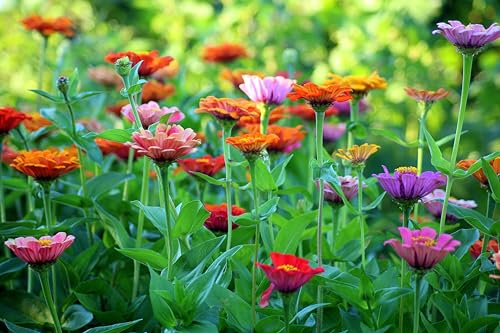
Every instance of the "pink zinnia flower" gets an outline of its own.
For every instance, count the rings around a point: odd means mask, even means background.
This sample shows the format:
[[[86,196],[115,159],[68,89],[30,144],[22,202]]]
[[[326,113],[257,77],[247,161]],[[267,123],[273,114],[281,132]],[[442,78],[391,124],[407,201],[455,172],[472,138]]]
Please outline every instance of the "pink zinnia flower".
[[[391,239],[384,242],[384,245],[390,244],[398,254],[413,268],[417,270],[426,270],[431,269],[442,260],[449,252],[453,252],[461,243],[457,240],[454,240],[451,235],[444,233],[440,235],[436,241],[437,234],[435,230],[426,226],[420,230],[410,230],[409,228],[399,227],[398,229],[402,238],[403,243],[395,239]]]
[[[271,104],[278,105],[282,104],[288,93],[290,92],[295,81],[279,76],[262,78],[255,75],[244,75],[242,76],[244,83],[239,85],[240,89],[254,102],[261,102],[267,104]]]
[[[342,191],[348,200],[350,200],[357,195],[358,191],[358,181],[357,177],[347,176],[339,176],[338,179],[339,179]],[[332,204],[334,206],[340,207],[344,204],[341,198],[337,193],[334,188],[329,185],[326,181],[324,184],[324,196],[325,200]],[[364,184],[363,187],[367,187]]]
[[[451,20],[447,23],[441,22],[437,24],[438,29],[433,31],[432,34],[441,34],[454,45],[461,50],[474,49],[479,49],[485,45],[494,41],[500,37],[500,27],[495,23],[491,24],[487,29],[481,24],[469,24],[466,26],[458,20]]]
[[[154,134],[148,130],[141,129],[139,132],[135,132],[131,135],[134,142],[128,142],[127,144],[139,153],[146,155],[158,164],[170,163],[185,155],[186,155],[194,151],[195,147],[201,143],[200,140],[195,139],[196,133],[190,128],[185,129],[179,125],[171,125],[159,124]]]
[[[344,135],[346,131],[346,123],[330,124],[329,125],[328,123],[324,125],[323,130],[323,138],[325,142],[334,142],[336,141]]]
[[[497,270],[500,270],[500,252],[493,254],[493,257]],[[500,275],[496,275],[492,274],[488,277],[495,279],[500,279]]]
[[[164,115],[171,114],[170,118],[168,119],[168,123],[175,123],[180,121],[184,119],[184,114],[175,106],[170,108],[164,107],[160,107],[159,104],[153,101],[148,102],[148,103],[140,105],[137,109],[143,128],[147,129],[151,125],[159,121]],[[131,105],[128,104],[122,108],[122,113],[126,118],[132,122],[136,121],[134,115]]]
[[[422,202],[427,209],[435,218],[440,219],[442,210],[443,202],[438,200],[440,199],[444,200],[445,196],[445,191],[440,189],[436,189],[431,193],[422,198]],[[475,208],[478,206],[474,200],[460,200],[450,197],[449,202],[450,204],[465,208]],[[447,212],[446,217],[447,221],[456,221],[458,218],[454,215]]]
[[[53,236],[44,236],[39,239],[32,237],[20,237],[13,239],[8,239],[4,244],[20,259],[32,266],[40,266],[54,263],[73,242],[75,237],[71,235],[68,235],[64,232],[59,232]]]

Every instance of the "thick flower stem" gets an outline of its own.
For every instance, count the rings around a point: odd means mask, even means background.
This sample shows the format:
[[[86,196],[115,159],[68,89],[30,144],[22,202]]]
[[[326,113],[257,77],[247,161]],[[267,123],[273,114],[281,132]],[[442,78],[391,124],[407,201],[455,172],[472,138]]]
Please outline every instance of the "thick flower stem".
[[[6,221],[6,213],[4,196],[3,177],[3,165],[2,161],[3,143],[3,136],[0,136],[0,223],[5,223]]]
[[[46,224],[49,234],[53,225],[52,212],[52,207],[50,198],[51,184],[52,183],[44,183],[46,184],[41,184],[42,190],[42,199],[43,205]]]
[[[357,192],[358,200],[358,208],[360,232],[360,239],[361,245],[360,249],[362,261],[362,268],[365,269],[366,267],[366,263],[365,240],[364,220],[363,211],[363,194],[362,190],[363,178],[363,171],[364,167],[360,165],[357,169],[358,177],[358,194]]]
[[[488,189],[487,194],[487,204],[486,209],[485,216],[489,218],[491,213],[492,213],[493,209],[491,209],[495,204],[492,196],[490,191]],[[489,235],[485,234],[484,233],[482,247],[481,253],[484,253],[488,251],[488,243],[490,239]]]
[[[261,111],[260,124],[260,132],[263,134],[267,134],[267,129],[269,124],[269,120],[271,111],[270,105],[269,107],[267,104],[262,103],[259,107]]]
[[[308,121],[306,125],[307,127],[307,145],[308,161],[312,161],[314,157],[315,153],[315,145],[314,136],[312,135],[313,131],[312,125]],[[313,195],[312,190],[313,192],[314,185],[313,181],[311,181],[313,177],[313,171],[311,167],[307,168],[307,177],[306,181],[307,185],[307,191]]]
[[[171,281],[172,277],[172,270],[174,253],[172,235],[172,225],[171,221],[169,205],[168,206],[170,189],[169,182],[169,165],[167,164],[159,167],[161,171],[158,178],[159,183],[162,188],[162,191],[164,195],[164,205],[166,220],[166,227],[165,244],[167,251],[167,280]]]
[[[454,178],[453,177],[453,173],[455,170],[462,129],[465,117],[466,106],[471,78],[473,55],[469,54],[463,54],[463,70],[462,87],[459,111],[454,141],[450,163],[450,167],[446,189],[446,192],[443,204],[441,215],[439,232],[442,233],[444,230],[449,199]]]
[[[411,205],[410,207],[402,207],[403,215],[403,227],[407,228],[409,224],[409,220],[412,209]],[[399,322],[399,324],[400,332],[404,332],[403,328],[404,322],[404,310],[403,297],[401,297],[400,300]],[[406,262],[403,260],[401,260],[401,267],[400,272],[401,276],[400,283],[400,287],[403,288],[404,286],[404,280],[406,273]]]
[[[231,165],[230,148],[228,143],[226,143],[226,139],[231,136],[231,132],[235,122],[228,123],[222,122],[222,139],[225,167],[226,175],[225,179],[226,183],[226,187],[225,189],[226,193],[227,215],[228,220],[227,239],[226,250],[229,250],[231,248],[232,234],[232,224],[233,220],[232,215],[232,184]]]
[[[257,270],[256,263],[258,262],[258,258],[260,246],[260,229],[259,231],[260,224],[259,201],[259,195],[256,184],[256,178],[255,161],[249,161],[250,170],[251,178],[251,183],[253,195],[254,207],[254,218],[257,222],[255,226],[255,239],[254,262],[252,266],[252,303],[251,307],[252,311],[252,319],[253,327],[255,327],[257,320],[256,306],[257,298],[257,289],[256,276]],[[228,219],[228,224],[232,223]]]
[[[48,37],[43,37],[40,52],[39,66],[38,73],[38,88],[39,90],[43,90],[43,78],[45,63],[47,46],[48,44]],[[36,105],[36,110],[39,111],[41,106],[41,96],[37,94]]]
[[[414,312],[413,333],[418,333],[419,331],[420,311],[420,293],[421,281],[421,277],[419,273],[415,273],[415,284],[414,305]]]
[[[359,116],[359,98],[354,98],[349,101],[350,107],[350,124],[351,126],[355,124],[358,120]],[[353,133],[351,128],[348,128],[347,142],[347,146],[346,148],[348,149],[353,146],[354,142],[354,138]]]
[[[50,290],[49,279],[48,270],[43,271],[39,272],[39,276],[42,288],[43,293],[47,304],[49,308],[54,324],[55,330],[56,333],[62,333],[62,329],[57,312],[56,306],[53,300],[52,295]]]
[[[284,325],[285,325],[284,329],[284,333],[289,333],[290,331],[290,311],[291,295],[283,293],[280,293],[281,299],[282,297],[283,309]]]
[[[340,218],[340,211],[339,207],[336,206],[332,206],[332,230],[331,239],[332,243],[331,244],[331,248],[332,254],[335,254],[335,243],[336,241],[339,228]]]

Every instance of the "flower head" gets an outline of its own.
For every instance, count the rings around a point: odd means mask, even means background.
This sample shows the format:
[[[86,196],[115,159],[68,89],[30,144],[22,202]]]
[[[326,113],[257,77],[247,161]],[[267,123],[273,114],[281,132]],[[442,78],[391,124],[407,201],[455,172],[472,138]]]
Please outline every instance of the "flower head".
[[[364,143],[360,147],[359,145],[355,145],[346,151],[343,149],[338,149],[336,155],[341,158],[348,161],[354,165],[360,165],[364,163],[368,158],[379,150],[380,146],[373,144]]]
[[[19,153],[8,146],[9,145],[3,144],[2,147],[1,158],[1,162],[5,164],[10,165],[19,154]]]
[[[22,152],[15,158],[11,165],[11,167],[24,174],[31,177],[40,182],[52,181],[80,167],[80,164],[75,151],[72,149],[68,149],[61,151],[55,148],[44,150],[37,150]]]
[[[106,66],[98,66],[87,69],[87,73],[90,79],[104,86],[109,87],[121,89],[123,87],[123,83],[121,77],[112,69]]]
[[[349,86],[352,90],[352,94],[359,97],[366,95],[369,91],[377,89],[385,89],[387,86],[387,82],[383,78],[379,76],[377,72],[374,72],[368,76],[362,76],[352,75],[343,77],[338,75],[332,74],[330,78],[325,84],[335,84]]]
[[[244,75],[242,76],[244,83],[238,86],[253,102],[278,105],[283,103],[288,93],[290,92],[295,81],[278,76],[274,77],[268,77],[262,78],[255,75]]]
[[[440,189],[436,189],[431,193],[422,198],[422,202],[426,208],[435,218],[440,219],[442,210],[443,202],[438,200],[445,198],[445,191]],[[475,208],[478,206],[474,200],[469,200],[457,199],[450,196],[449,201],[450,204],[465,208]],[[456,221],[458,218],[454,215],[448,212],[447,212],[446,216],[446,220],[451,221]]]
[[[265,149],[271,145],[279,143],[279,137],[274,134],[269,134],[253,133],[251,134],[246,134],[236,137],[230,137],[226,139],[226,142],[230,144],[239,150],[248,158],[253,158],[259,155]]]
[[[175,85],[167,83],[162,83],[158,81],[154,80],[150,80],[143,86],[142,95],[142,101],[145,102],[154,101],[158,102],[171,96],[175,93]]]
[[[243,76],[244,75],[248,75],[257,76],[261,78],[265,76],[261,72],[250,70],[231,70],[227,68],[225,68],[221,71],[220,76],[220,78],[231,83],[235,88],[239,88],[240,85],[244,83]]]
[[[47,37],[55,33],[60,33],[66,37],[71,38],[75,36],[76,32],[73,21],[67,17],[45,18],[38,15],[32,15],[24,18],[21,22],[27,30],[34,30],[40,33],[42,36]]]
[[[293,101],[296,101],[302,99],[306,101],[317,111],[323,111],[334,102],[341,102],[350,100],[352,98],[350,94],[351,88],[345,85],[333,84],[317,85],[311,82],[308,82],[303,85],[294,84],[292,92],[288,94],[288,98]]]
[[[242,99],[218,98],[211,96],[200,99],[199,106],[194,112],[201,113],[208,113],[214,116],[216,119],[224,121],[236,121],[245,116],[255,117],[259,117],[260,112],[254,102],[252,102]]]
[[[500,37],[500,27],[495,23],[492,24],[487,28],[480,24],[469,24],[466,26],[459,21],[451,20],[447,23],[441,22],[437,24],[438,29],[433,31],[432,34],[441,34],[450,42],[454,45],[462,52],[468,52],[477,53],[485,45],[494,41]]]
[[[215,232],[219,232],[223,233],[227,232],[228,228],[227,204],[224,203],[219,205],[205,204],[205,208],[210,212],[210,216],[205,220],[204,224],[206,228]],[[237,216],[241,215],[246,212],[246,210],[233,204],[231,212],[232,212],[232,216]],[[232,222],[232,230],[237,229],[238,225]]]
[[[105,58],[106,61],[113,64],[119,59],[124,57],[128,57],[130,62],[132,66],[135,66],[138,62],[143,61],[140,67],[138,72],[140,76],[146,77],[151,75],[158,70],[168,66],[174,59],[170,56],[166,56],[160,57],[158,51],[154,50],[149,52],[132,52],[132,51],[113,53],[109,53]]]
[[[498,253],[493,254],[493,256],[492,256],[497,270],[500,270],[500,252],[496,252]],[[496,279],[500,279],[500,275],[496,275],[492,274],[488,276],[491,278]]]
[[[224,156],[222,155],[214,157],[210,155],[206,155],[196,158],[191,158],[181,159],[177,161],[180,167],[189,173],[196,172],[205,174],[209,176],[213,176],[222,169],[225,165]]]
[[[170,79],[174,77],[178,74],[180,67],[180,66],[179,62],[175,59],[166,67],[164,67],[156,71],[152,74],[152,78],[159,81],[163,82],[166,79]]]
[[[173,123],[178,122],[184,119],[184,114],[176,107],[166,108],[168,107],[160,107],[155,101],[151,101],[137,107],[137,111],[139,115],[140,120],[142,124],[145,129],[151,125],[159,121],[164,116],[170,114],[170,118],[168,119],[168,123]],[[135,120],[134,114],[130,103],[122,108],[122,113],[126,118],[132,122],[136,121]]]
[[[20,112],[13,108],[9,107],[0,107],[0,138],[5,135],[7,135],[10,131],[18,126],[22,122],[26,119],[29,119],[30,117],[24,113]]]
[[[13,239],[9,239],[4,243],[17,257],[36,269],[55,263],[62,254],[74,241],[75,237],[71,235],[68,235],[64,232],[59,232],[53,236],[44,236],[39,239],[32,237],[20,237]]]
[[[358,178],[350,176],[340,176],[338,177],[340,184],[343,193],[348,200],[350,200],[357,195],[358,191]],[[334,188],[330,186],[326,181],[324,184],[324,194],[325,200],[333,206],[339,207],[344,205],[342,198],[338,195]]]
[[[200,144],[199,140],[195,139],[196,135],[194,131],[189,128],[185,129],[179,125],[171,125],[159,124],[154,134],[147,130],[142,129],[138,132],[134,132],[132,135],[133,142],[128,142],[127,145],[150,158],[156,163],[160,165],[167,163],[170,163],[194,151],[195,147]]]
[[[241,58],[249,56],[245,47],[239,44],[233,43],[224,43],[217,45],[211,45],[205,46],[202,53],[202,57],[206,62],[219,63],[228,63]]]
[[[23,120],[23,124],[26,129],[30,132],[33,132],[45,127],[52,125],[51,121],[43,117],[40,113],[36,112],[31,112],[27,115],[29,116]]]
[[[339,117],[350,117],[351,110],[351,106],[349,101],[344,101],[346,102],[336,102],[331,105],[337,109],[337,113]],[[358,110],[360,114],[366,112],[368,109],[368,104],[366,100],[367,99],[361,98],[358,102]]]
[[[273,134],[277,136],[279,140],[270,144],[267,149],[271,154],[272,152],[279,153],[290,153],[291,151],[300,147],[301,143],[305,136],[305,134],[302,130],[302,126],[291,127],[287,127],[276,125],[269,125],[268,127],[267,134]],[[245,129],[250,133],[260,133],[260,125],[248,125]]]
[[[272,292],[275,289],[282,293],[292,293],[296,291],[316,275],[325,271],[322,267],[312,268],[307,260],[290,254],[284,254],[275,252],[271,252],[272,265],[257,263],[255,264],[262,269],[271,283],[269,288],[262,294],[262,298],[259,304],[263,307],[267,306]]]
[[[483,240],[480,239],[475,242],[472,245],[469,249],[469,252],[474,259],[478,258],[481,255],[483,243]],[[493,240],[489,240],[487,246],[486,251],[491,252],[495,252],[495,253],[499,251],[499,248],[497,240],[491,239]]]
[[[285,111],[304,120],[311,122],[315,121],[316,113],[314,109],[308,104],[299,104],[295,105],[289,106],[285,108]],[[326,109],[325,114],[325,118],[336,115],[338,114],[338,110],[332,105]]]
[[[482,186],[487,187],[489,183],[487,178],[482,168],[481,168],[472,174],[479,182],[480,182]],[[477,160],[470,159],[468,160],[462,160],[457,163],[457,167],[467,171]],[[497,157],[490,161],[490,164],[494,171],[497,175],[500,174],[500,157]]]
[[[323,138],[325,142],[334,142],[336,141],[344,135],[346,131],[346,123],[330,124],[326,123],[328,124],[324,124],[323,131]]]
[[[261,111],[263,111],[259,108],[257,109],[258,115],[253,114],[250,116],[243,116],[238,120],[237,125],[239,127],[244,127],[250,125],[260,125],[260,119]],[[269,114],[269,124],[273,124],[284,118],[285,118],[285,108],[283,105],[272,109]]]
[[[420,90],[414,88],[408,87],[404,89],[408,96],[418,102],[431,103],[433,103],[446,97],[449,95],[449,92],[442,88],[440,88],[436,91]]]
[[[412,167],[401,167],[396,169],[393,176],[389,173],[387,167],[383,164],[384,173],[378,174],[379,175],[373,174],[373,176],[377,178],[381,186],[399,205],[410,206],[414,204],[437,188],[446,184],[446,176],[445,176],[438,172],[425,171],[418,177],[416,168]]]
[[[95,142],[104,155],[109,155],[113,154],[123,161],[128,159],[130,147],[124,143],[112,141],[100,138],[95,138]],[[134,150],[134,159],[143,155]]]

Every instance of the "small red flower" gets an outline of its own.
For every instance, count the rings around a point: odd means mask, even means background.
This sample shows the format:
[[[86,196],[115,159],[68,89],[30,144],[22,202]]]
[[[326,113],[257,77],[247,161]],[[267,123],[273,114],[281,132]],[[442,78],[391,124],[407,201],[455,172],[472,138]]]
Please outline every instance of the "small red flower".
[[[71,38],[75,36],[76,32],[75,28],[74,23],[71,19],[67,17],[47,18],[42,17],[38,15],[32,15],[24,18],[21,22],[27,30],[33,30],[37,31],[46,38],[55,33],[60,33],[66,37]]]
[[[218,232],[227,232],[228,227],[227,204],[224,203],[219,205],[205,204],[205,208],[210,212],[210,215],[204,223],[205,227],[213,231]],[[246,212],[246,210],[233,204],[232,209],[232,216],[237,216],[241,215]],[[237,229],[238,225],[232,222],[232,230]]]
[[[119,59],[127,56],[134,67],[138,62],[143,61],[139,69],[139,75],[144,77],[149,76],[160,69],[168,66],[174,59],[170,56],[160,57],[158,51],[154,50],[149,52],[132,52],[132,51],[113,53],[109,53],[105,58],[106,61],[113,64]]]
[[[233,43],[224,43],[217,45],[211,45],[205,46],[202,53],[202,57],[206,62],[219,63],[229,63],[236,60],[240,58],[247,57],[248,53],[245,47],[239,44]]]
[[[189,158],[178,160],[177,162],[183,170],[184,169],[187,173],[197,172],[205,174],[209,176],[213,176],[223,168],[225,164],[224,160],[224,156],[222,155],[215,157],[210,156],[212,155],[207,155],[197,158]]]
[[[262,269],[271,283],[270,287],[262,294],[260,305],[262,307],[267,306],[271,294],[275,287],[280,293],[293,293],[306,283],[313,277],[318,274],[324,272],[323,267],[312,268],[307,260],[290,254],[284,254],[273,252],[270,254],[273,265],[272,266],[260,263],[255,264]]]
[[[18,126],[23,120],[31,118],[24,113],[20,112],[13,108],[9,107],[0,107],[0,137],[7,135],[10,131]]]
[[[475,259],[481,255],[483,243],[483,240],[477,240],[469,249],[471,256]],[[489,253],[492,249],[495,253],[499,251],[499,249],[498,242],[495,240],[491,240],[488,242],[487,249],[486,249]]]

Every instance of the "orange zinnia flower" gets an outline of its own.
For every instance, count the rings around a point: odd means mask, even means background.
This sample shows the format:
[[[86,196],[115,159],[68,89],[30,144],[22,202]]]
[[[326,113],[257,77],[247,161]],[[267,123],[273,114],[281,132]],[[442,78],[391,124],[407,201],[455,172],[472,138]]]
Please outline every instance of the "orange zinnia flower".
[[[77,157],[75,149],[68,149],[63,151],[53,148],[52,149],[42,150],[37,150],[22,152],[15,158],[11,165],[15,169],[24,174],[33,178],[38,181],[52,181],[66,174],[75,169],[81,167]]]
[[[225,43],[217,45],[211,45],[205,46],[202,53],[202,57],[205,61],[209,62],[218,63],[228,63],[240,58],[248,56],[247,50],[242,45],[234,43]]]
[[[109,87],[115,87],[119,89],[123,88],[123,83],[121,77],[112,69],[108,67],[104,66],[98,66],[96,67],[88,68],[87,73],[90,79],[104,86]]]
[[[253,75],[261,77],[261,78],[264,77],[264,74],[260,72],[251,70],[235,70],[231,71],[230,69],[226,68],[225,68],[221,71],[220,76],[220,78],[224,80],[229,81],[235,88],[239,89],[239,85],[244,83],[244,81],[242,77],[244,75]]]
[[[113,114],[118,117],[121,117],[122,115],[121,111],[124,106],[128,105],[128,100],[122,100],[120,101],[119,101],[113,105],[106,107],[107,112]]]
[[[18,111],[14,108],[8,107],[0,107],[0,138],[8,134],[11,130],[15,128],[23,121],[30,118],[29,116],[24,113]]]
[[[171,96],[175,93],[175,85],[167,83],[165,84],[155,80],[151,80],[144,84],[142,92],[142,103],[146,103],[150,101],[155,101],[157,102]]]
[[[331,74],[331,78],[325,84],[334,84],[347,85],[352,89],[352,93],[359,96],[367,94],[370,90],[379,89],[385,89],[387,86],[386,80],[379,76],[377,72],[373,72],[370,76],[354,76],[356,75],[346,76],[342,77],[342,76]]]
[[[269,117],[269,124],[273,124],[277,122],[285,117],[285,107],[283,106],[279,106],[271,110]],[[260,115],[261,111],[262,110],[258,109],[259,116],[242,116],[239,120],[237,124],[238,127],[244,127],[248,125],[260,124]]]
[[[219,98],[209,96],[200,100],[199,107],[194,111],[198,113],[208,113],[220,120],[238,121],[242,116],[259,117],[260,113],[255,103],[247,100],[241,99]]]
[[[321,85],[317,85],[311,82],[308,82],[303,85],[294,84],[293,91],[288,94],[288,98],[293,101],[303,99],[309,103],[313,107],[325,109],[334,102],[343,102],[351,99],[352,98],[350,94],[351,88],[345,85],[335,84]]]
[[[38,15],[32,15],[21,20],[21,22],[27,30],[35,30],[39,32],[42,36],[47,37],[55,33],[62,33],[65,37],[72,38],[76,34],[73,21],[67,17],[48,18],[44,18]]]
[[[134,67],[138,62],[143,61],[140,67],[138,72],[140,76],[149,76],[160,69],[168,66],[174,59],[170,56],[166,56],[160,57],[158,50],[147,52],[132,52],[132,51],[113,53],[109,53],[105,58],[106,61],[113,64],[119,59],[127,56]]]
[[[152,74],[152,78],[162,82],[166,79],[169,79],[175,77],[178,73],[180,66],[178,61],[174,59],[167,67],[164,67],[160,69]]]
[[[481,167],[480,169],[472,174],[483,186],[488,186],[489,183],[487,178],[482,169]],[[457,167],[458,167],[466,171],[470,168],[470,166],[476,162],[476,160],[470,159],[468,160],[462,160],[457,163]],[[500,174],[500,157],[496,157],[496,158],[490,161],[490,164],[497,175]]]
[[[260,154],[262,151],[271,145],[279,143],[279,137],[274,134],[269,134],[253,133],[251,134],[246,134],[236,137],[230,137],[226,139],[226,142],[230,144],[239,150],[247,157],[249,157]]]
[[[270,152],[275,152],[288,153],[295,149],[300,147],[300,143],[305,138],[305,134],[302,130],[302,126],[292,127],[285,127],[277,125],[269,125],[268,128],[267,134],[273,134],[277,136],[279,140],[270,144],[266,149]],[[250,133],[260,133],[260,125],[248,125],[245,129]]]
[[[343,149],[338,149],[336,155],[337,156],[345,160],[350,161],[354,165],[358,165],[363,163],[373,154],[377,152],[380,148],[380,146],[373,144],[364,143],[361,146],[355,145],[353,147],[349,148],[347,152]]]
[[[408,87],[404,88],[404,89],[408,96],[412,98],[418,102],[432,103],[436,101],[444,98],[448,96],[449,92],[442,88],[440,88],[436,91],[420,90],[414,88]]]
[[[285,111],[293,115],[301,118],[307,121],[315,121],[315,111],[310,105],[306,104],[299,104],[285,107]],[[326,109],[325,114],[325,118],[336,115],[339,113],[338,109],[332,105]]]
[[[37,112],[30,112],[29,114],[29,118],[24,119],[23,124],[25,127],[29,132],[33,132],[45,127],[52,125],[52,122],[42,116]]]
[[[213,176],[222,169],[225,165],[224,156],[222,155],[215,157],[210,156],[212,155],[207,155],[197,158],[189,158],[177,160],[177,162],[183,170],[189,173],[196,172],[202,173],[209,176]]]

